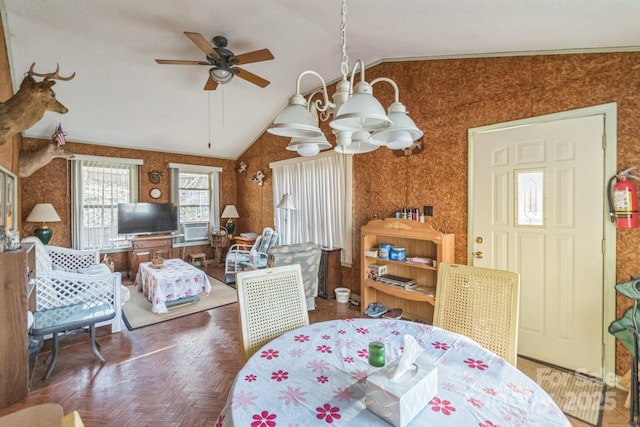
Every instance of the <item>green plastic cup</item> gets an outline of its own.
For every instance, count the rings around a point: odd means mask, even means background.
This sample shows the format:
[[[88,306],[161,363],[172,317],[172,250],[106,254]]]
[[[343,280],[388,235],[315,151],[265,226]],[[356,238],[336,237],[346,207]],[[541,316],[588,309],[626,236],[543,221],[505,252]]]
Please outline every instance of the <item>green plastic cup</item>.
[[[385,345],[381,342],[369,342],[369,365],[373,367],[383,367],[385,364]]]

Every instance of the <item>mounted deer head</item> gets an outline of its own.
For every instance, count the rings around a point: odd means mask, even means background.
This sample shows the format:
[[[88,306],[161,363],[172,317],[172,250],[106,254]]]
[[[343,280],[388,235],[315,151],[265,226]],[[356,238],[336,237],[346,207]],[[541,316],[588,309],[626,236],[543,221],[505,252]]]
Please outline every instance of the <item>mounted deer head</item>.
[[[58,76],[59,64],[54,73],[40,74],[33,72],[35,63],[33,63],[21,84],[18,92],[5,102],[0,104],[0,145],[4,144],[10,136],[29,128],[39,121],[47,110],[63,114],[67,113],[68,109],[55,98],[55,92],[50,88],[57,82],[53,80],[69,81],[75,77],[75,73],[67,77]],[[44,77],[43,81],[37,82],[32,76]]]
[[[56,158],[72,159],[74,156],[73,154],[65,151],[64,148],[60,147],[55,144],[47,144],[47,145],[35,151],[25,152],[27,151],[21,151],[19,155],[19,177],[24,178],[31,176],[34,172],[43,167]]]

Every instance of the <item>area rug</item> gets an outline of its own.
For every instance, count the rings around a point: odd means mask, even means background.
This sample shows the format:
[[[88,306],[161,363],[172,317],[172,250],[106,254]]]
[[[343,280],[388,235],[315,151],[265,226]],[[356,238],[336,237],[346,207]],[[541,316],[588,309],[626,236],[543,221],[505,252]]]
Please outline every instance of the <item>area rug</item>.
[[[527,358],[517,357],[518,368],[543,388],[552,398],[564,413],[594,426],[600,425],[601,421],[603,400],[605,391],[605,386],[602,381],[571,371],[556,367],[551,365],[543,364]]]
[[[207,297],[203,293],[199,294],[199,301],[189,303],[170,307],[168,313],[154,314],[152,311],[152,305],[144,296],[142,292],[138,292],[135,286],[127,286],[131,295],[130,299],[123,307],[123,319],[128,329],[132,330],[192,314],[237,302],[237,294],[235,289],[208,275],[212,287],[211,291]]]

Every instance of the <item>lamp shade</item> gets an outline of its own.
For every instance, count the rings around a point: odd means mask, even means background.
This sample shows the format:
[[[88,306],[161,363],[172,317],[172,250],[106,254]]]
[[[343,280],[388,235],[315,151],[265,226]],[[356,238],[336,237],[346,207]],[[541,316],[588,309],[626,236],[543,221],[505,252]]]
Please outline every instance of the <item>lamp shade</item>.
[[[352,138],[350,144],[345,146],[337,145],[334,150],[339,153],[344,154],[360,154],[370,152],[375,150],[380,147],[369,142],[369,132],[363,131],[353,133]]]
[[[391,149],[403,149],[408,147],[415,141],[423,136],[423,132],[418,128],[410,117],[406,113],[406,108],[399,102],[394,102],[389,109],[389,118],[392,120],[393,124],[387,128],[374,132],[371,137],[370,142],[377,145],[386,146]]]
[[[239,215],[237,210],[235,206],[233,205],[226,205],[223,212],[220,218],[239,218]]]
[[[292,195],[286,193],[282,195],[282,197],[280,201],[276,207],[279,208],[289,210],[296,210],[296,209]]]
[[[61,219],[54,208],[52,204],[48,203],[39,203],[41,204],[36,204],[26,220],[28,222],[60,222]]]
[[[267,129],[268,132],[276,135],[290,137],[321,137],[323,134],[316,122],[316,120],[306,107],[306,100],[300,95],[296,94],[290,99],[289,103],[276,118],[270,128]]]
[[[387,116],[384,109],[378,100],[372,94],[371,87],[368,82],[360,81],[355,86],[353,95],[343,104],[337,112],[335,118],[330,124],[333,129],[349,131],[355,132],[360,131],[372,131],[385,128],[391,124],[391,120]]]
[[[293,151],[297,151],[298,154],[302,156],[313,156],[317,155],[320,151],[331,147],[331,145],[326,139],[323,135],[319,137],[303,137],[293,138],[286,148],[288,150]]]

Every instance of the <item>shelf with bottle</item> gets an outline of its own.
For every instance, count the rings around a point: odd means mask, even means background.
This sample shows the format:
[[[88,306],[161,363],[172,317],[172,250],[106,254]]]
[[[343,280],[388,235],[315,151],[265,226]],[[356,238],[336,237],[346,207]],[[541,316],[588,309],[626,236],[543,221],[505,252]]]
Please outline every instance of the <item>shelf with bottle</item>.
[[[443,233],[433,229],[430,225],[407,219],[387,218],[389,219],[371,221],[361,229],[362,258],[362,272],[361,289],[363,310],[372,302],[378,302],[389,308],[402,308],[407,317],[428,323],[432,322],[437,282],[437,270],[441,262],[454,262],[454,234]],[[381,258],[380,253],[385,251],[374,251],[382,246],[402,247],[408,255],[406,260],[398,260]],[[416,286],[407,288],[378,281],[378,276],[383,274],[411,279]],[[370,274],[370,270],[375,270],[377,274]],[[411,258],[420,262],[410,262]]]

